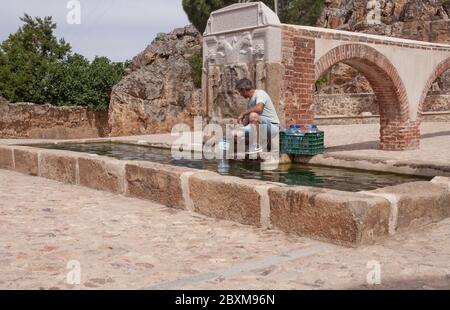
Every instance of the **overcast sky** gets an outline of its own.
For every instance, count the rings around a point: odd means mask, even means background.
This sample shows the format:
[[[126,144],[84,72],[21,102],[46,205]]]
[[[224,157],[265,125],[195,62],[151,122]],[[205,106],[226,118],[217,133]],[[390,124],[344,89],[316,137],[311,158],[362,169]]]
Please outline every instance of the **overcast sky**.
[[[144,49],[154,38],[158,32],[168,32],[177,27],[182,27],[189,24],[188,20],[182,8],[181,0],[78,0],[81,5],[81,24],[71,24],[67,23],[67,17],[72,10],[67,7],[70,0],[0,0],[0,41],[5,40],[10,33],[15,33],[21,24],[20,18],[25,12],[33,16],[52,16],[57,25],[56,35],[58,39],[62,37],[71,44],[73,51],[92,59],[95,55],[106,56],[114,61],[122,61],[130,59]]]

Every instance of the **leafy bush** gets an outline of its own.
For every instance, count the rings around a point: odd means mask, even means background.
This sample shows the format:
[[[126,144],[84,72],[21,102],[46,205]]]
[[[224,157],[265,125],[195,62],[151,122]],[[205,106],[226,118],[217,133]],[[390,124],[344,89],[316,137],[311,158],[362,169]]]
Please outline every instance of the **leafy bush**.
[[[189,59],[190,64],[192,69],[192,79],[193,77],[195,87],[200,88],[201,88],[202,84],[202,76],[203,60],[201,52],[192,55]]]
[[[326,72],[315,82],[316,90],[319,90],[324,86],[329,83],[330,77],[329,78],[330,72]]]

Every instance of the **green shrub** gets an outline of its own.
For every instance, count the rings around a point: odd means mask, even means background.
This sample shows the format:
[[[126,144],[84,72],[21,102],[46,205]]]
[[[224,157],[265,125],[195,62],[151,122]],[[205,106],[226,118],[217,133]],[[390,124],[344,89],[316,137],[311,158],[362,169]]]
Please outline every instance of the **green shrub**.
[[[202,53],[200,52],[192,55],[189,59],[192,71],[192,77],[194,81],[194,84],[196,88],[201,88],[202,86],[202,78],[203,62]]]

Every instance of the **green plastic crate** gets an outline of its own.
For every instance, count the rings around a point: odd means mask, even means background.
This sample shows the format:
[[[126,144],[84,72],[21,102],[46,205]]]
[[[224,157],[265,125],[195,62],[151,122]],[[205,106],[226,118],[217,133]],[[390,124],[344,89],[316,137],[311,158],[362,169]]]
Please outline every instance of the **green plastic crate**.
[[[311,133],[303,133],[303,135],[294,134],[290,134],[286,132],[280,132],[280,143],[281,153],[296,155],[315,155],[324,153],[325,149],[324,142],[324,132],[322,131]]]

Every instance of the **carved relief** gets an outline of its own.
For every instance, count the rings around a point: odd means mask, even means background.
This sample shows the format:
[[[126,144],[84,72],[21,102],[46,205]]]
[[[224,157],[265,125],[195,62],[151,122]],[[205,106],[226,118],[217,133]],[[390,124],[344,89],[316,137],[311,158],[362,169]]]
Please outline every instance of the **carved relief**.
[[[254,56],[257,61],[261,61],[264,60],[265,53],[265,49],[263,44],[257,44],[254,51]]]
[[[256,61],[264,61],[265,51],[263,38],[255,39],[251,32],[243,32],[239,37],[235,36],[231,37],[220,36],[212,41],[208,41],[214,43],[210,44],[207,44],[208,48],[206,59],[210,64],[229,64],[246,63]]]

